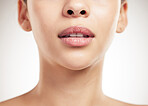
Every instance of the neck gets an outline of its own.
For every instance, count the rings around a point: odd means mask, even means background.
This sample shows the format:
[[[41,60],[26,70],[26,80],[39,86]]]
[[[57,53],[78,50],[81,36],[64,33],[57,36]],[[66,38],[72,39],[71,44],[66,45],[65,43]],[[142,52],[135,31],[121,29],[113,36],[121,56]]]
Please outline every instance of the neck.
[[[44,58],[40,57],[40,79],[38,85],[36,86],[36,90],[41,98],[44,104],[49,104],[53,106],[65,106],[65,104],[69,106],[92,106],[97,102],[101,101],[102,97],[103,99],[102,86],[102,70],[104,58],[102,60],[98,61],[89,67],[86,68],[81,70],[70,70],[63,67],[55,63],[49,61]]]

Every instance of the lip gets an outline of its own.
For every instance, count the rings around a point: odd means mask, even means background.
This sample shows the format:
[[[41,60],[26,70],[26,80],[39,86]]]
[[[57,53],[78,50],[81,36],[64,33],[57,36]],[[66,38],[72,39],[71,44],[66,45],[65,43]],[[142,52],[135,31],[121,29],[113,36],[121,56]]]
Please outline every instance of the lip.
[[[89,29],[84,27],[83,27],[74,26],[70,27],[64,30],[60,33],[58,35],[58,39],[59,37],[61,41],[65,44],[69,46],[75,47],[79,47],[86,46],[91,43],[92,40],[95,36]],[[78,34],[79,33],[83,34],[83,37],[65,37],[66,34],[66,36],[72,34],[74,33]],[[84,35],[90,36],[88,37],[84,37]]]
[[[84,27],[77,26],[73,26],[71,27],[70,27],[66,29],[65,29],[60,33],[58,35],[59,38],[65,35],[67,35],[75,33],[80,33],[84,35],[88,35],[90,37],[95,37],[95,36],[88,28]]]

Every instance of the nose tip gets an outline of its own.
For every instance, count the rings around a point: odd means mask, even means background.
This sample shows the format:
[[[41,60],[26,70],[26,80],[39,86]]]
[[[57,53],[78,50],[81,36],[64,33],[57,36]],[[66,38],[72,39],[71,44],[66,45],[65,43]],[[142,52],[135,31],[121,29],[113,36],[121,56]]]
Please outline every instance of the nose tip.
[[[89,9],[87,5],[83,3],[78,2],[80,3],[77,2],[73,3],[75,2],[71,2],[67,3],[64,7],[63,11],[63,15],[66,17],[88,17],[89,15]]]

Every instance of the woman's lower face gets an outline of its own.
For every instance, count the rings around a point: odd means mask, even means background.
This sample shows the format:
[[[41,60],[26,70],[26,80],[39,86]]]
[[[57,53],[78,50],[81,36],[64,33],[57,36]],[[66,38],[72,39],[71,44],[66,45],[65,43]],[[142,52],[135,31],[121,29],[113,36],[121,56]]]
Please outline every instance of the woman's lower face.
[[[72,70],[79,70],[87,67],[102,59],[110,44],[116,31],[117,24],[119,15],[120,15],[120,11],[121,1],[119,0],[28,0],[28,10],[29,18],[34,36],[40,52],[46,59],[49,59],[62,66]]]

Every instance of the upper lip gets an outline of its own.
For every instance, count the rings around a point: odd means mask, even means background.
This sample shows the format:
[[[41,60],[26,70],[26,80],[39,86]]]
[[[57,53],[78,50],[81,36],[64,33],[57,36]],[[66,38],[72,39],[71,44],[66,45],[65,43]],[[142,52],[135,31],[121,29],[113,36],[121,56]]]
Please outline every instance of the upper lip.
[[[94,37],[95,36],[88,28],[84,27],[77,26],[74,26],[67,28],[62,31],[62,32],[58,34],[58,37],[60,37],[71,34],[76,33],[80,33],[84,35],[89,35],[87,36]]]

